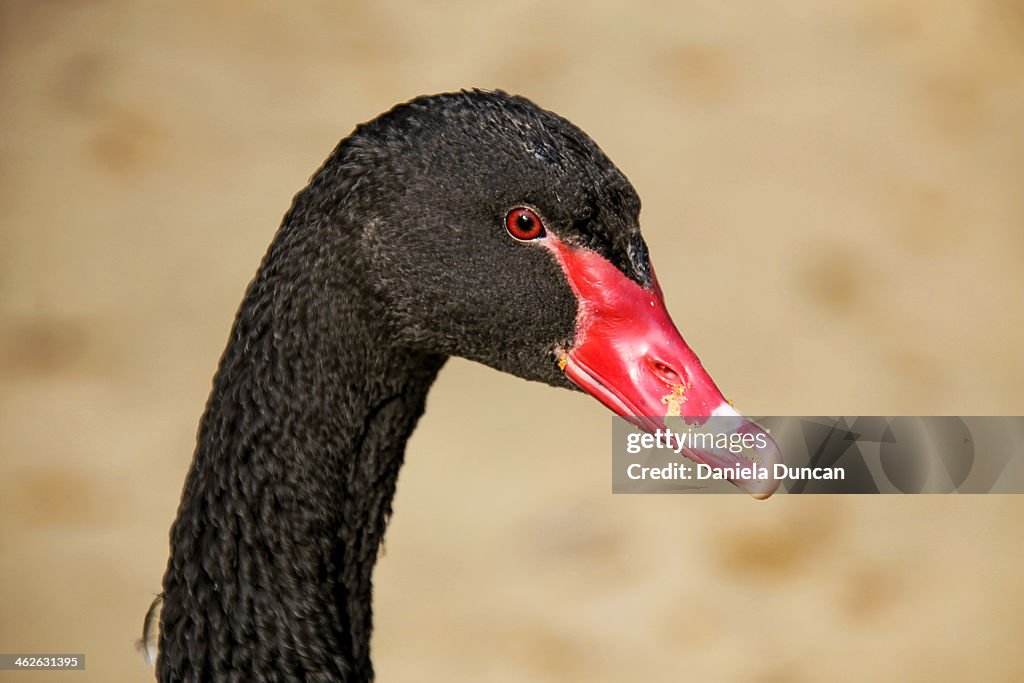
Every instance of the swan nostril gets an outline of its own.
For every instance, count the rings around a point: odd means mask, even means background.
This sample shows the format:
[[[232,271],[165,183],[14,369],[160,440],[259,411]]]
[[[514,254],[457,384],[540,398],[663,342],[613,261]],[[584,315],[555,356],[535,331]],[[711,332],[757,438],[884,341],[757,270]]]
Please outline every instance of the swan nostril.
[[[667,364],[659,360],[650,359],[649,363],[654,373],[660,377],[664,381],[671,386],[682,384],[682,377],[671,367]]]

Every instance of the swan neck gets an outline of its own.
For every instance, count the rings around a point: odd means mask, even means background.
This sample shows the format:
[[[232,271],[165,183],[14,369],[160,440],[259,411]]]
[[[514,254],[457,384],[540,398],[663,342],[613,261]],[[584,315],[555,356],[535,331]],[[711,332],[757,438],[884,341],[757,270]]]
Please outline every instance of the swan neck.
[[[297,234],[286,221],[251,286],[238,314],[201,423],[194,457],[171,536],[171,555],[165,577],[157,669],[159,680],[269,680],[273,671],[283,680],[373,680],[370,658],[372,572],[389,515],[406,442],[424,408],[426,394],[445,358],[394,347],[381,305],[358,279],[358,261],[323,247],[322,236]]]

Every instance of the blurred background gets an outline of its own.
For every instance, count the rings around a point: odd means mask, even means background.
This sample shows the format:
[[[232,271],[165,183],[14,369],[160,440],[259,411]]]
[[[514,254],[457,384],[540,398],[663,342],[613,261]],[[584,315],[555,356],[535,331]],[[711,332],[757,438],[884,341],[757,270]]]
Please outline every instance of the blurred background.
[[[521,93],[581,125],[628,175],[644,199],[643,226],[673,317],[728,397],[750,414],[1023,414],[1024,408],[1024,4],[1015,0],[867,0],[860,2],[546,2],[204,3],[2,0],[0,21],[0,650],[85,652],[87,671],[61,674],[0,672],[0,680],[146,681],[153,675],[132,647],[165,568],[167,539],[213,372],[237,305],[293,194],[353,125],[416,95],[476,86]],[[1021,680],[1024,676],[1024,545],[1022,497],[779,497],[762,504],[742,496],[610,496],[608,415],[594,400],[511,378],[457,359],[444,369],[410,447],[376,580],[375,659],[379,681],[616,681]]]

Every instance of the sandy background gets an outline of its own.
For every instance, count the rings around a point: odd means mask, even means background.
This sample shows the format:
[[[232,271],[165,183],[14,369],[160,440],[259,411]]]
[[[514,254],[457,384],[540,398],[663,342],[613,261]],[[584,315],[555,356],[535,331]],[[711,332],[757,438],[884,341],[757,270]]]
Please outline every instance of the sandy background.
[[[196,424],[237,303],[293,194],[353,125],[417,94],[483,85],[525,94],[585,128],[629,176],[643,196],[645,231],[672,313],[714,377],[741,410],[754,414],[1023,414],[1024,402],[1024,5],[1014,0],[816,2],[504,3],[247,3],[55,2],[2,0],[0,17],[0,649],[87,652],[85,674],[0,674],[0,680],[145,681],[151,674],[131,647],[164,570],[169,528],[193,447]],[[444,369],[410,449],[377,578],[375,656],[380,681],[616,681],[1021,680],[1024,676],[1024,499],[1015,497],[779,498],[764,504],[741,497],[610,497],[607,415],[596,402],[456,361]],[[517,422],[507,416],[537,414],[537,404],[558,420]]]

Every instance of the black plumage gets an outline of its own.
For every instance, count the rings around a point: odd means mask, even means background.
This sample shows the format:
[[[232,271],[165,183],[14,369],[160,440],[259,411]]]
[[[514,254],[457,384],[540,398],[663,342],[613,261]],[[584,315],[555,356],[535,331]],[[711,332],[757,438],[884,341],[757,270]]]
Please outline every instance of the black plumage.
[[[462,356],[527,379],[570,388],[558,367],[555,348],[573,343],[578,303],[550,252],[509,238],[502,224],[507,211],[518,204],[533,207],[562,241],[596,250],[637,283],[650,288],[651,272],[638,226],[639,198],[625,177],[580,129],[524,99],[499,92],[474,91],[418,98],[362,125],[342,141],[294,200],[241,304],[200,425],[197,446],[171,536],[171,553],[164,580],[157,675],[161,681],[369,681],[374,677],[370,657],[372,571],[388,518],[405,444],[423,410],[428,389],[448,356]]]

